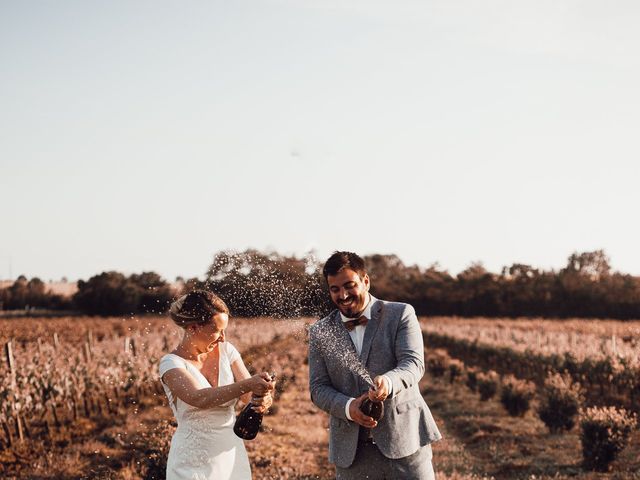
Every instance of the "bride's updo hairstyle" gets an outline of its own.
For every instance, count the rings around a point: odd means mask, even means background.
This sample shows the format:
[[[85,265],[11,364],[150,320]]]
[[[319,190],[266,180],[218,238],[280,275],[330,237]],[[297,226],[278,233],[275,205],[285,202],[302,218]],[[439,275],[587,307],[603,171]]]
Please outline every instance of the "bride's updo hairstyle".
[[[183,328],[194,325],[204,325],[210,323],[214,315],[221,313],[229,314],[229,309],[223,300],[215,294],[211,292],[203,290],[194,290],[180,297],[172,303],[169,312],[170,315],[175,324]]]

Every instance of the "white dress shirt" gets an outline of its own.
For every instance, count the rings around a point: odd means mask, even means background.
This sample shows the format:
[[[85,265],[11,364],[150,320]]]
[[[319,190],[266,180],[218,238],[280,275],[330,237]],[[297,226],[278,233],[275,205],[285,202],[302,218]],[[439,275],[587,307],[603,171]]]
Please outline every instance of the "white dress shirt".
[[[361,354],[364,336],[366,325],[358,325],[350,331],[349,330],[349,334],[356,348],[357,354],[359,355]],[[368,298],[367,305],[361,314],[357,318],[364,316],[369,320],[371,320],[371,295],[367,294]],[[343,324],[354,319],[345,316],[341,311],[340,314]]]
[[[349,332],[349,333],[357,352],[358,356],[361,354],[366,325],[358,325]],[[367,292],[368,299],[366,307],[358,317],[365,316],[369,322],[371,319],[371,312],[372,306],[371,295]],[[349,409],[351,402],[356,398],[352,398],[346,403],[345,410],[346,416],[349,420],[353,420],[349,413]],[[389,395],[391,395],[392,384],[389,377],[383,375],[386,382]],[[339,312],[343,323],[347,322],[355,319],[347,317],[341,312]]]

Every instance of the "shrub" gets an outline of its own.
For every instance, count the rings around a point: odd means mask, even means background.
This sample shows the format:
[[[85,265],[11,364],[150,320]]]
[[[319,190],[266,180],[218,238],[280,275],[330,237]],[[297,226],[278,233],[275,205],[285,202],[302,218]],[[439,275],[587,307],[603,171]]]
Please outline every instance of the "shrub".
[[[580,411],[580,422],[581,432],[580,437],[582,445],[583,461],[586,469],[598,471],[607,471],[610,465],[627,444],[631,432],[637,424],[636,414],[630,414],[626,410],[613,407],[594,407]]]
[[[530,403],[534,396],[535,390],[535,385],[531,382],[519,379],[512,375],[509,375],[503,380],[500,398],[501,402],[511,416],[522,416],[530,409]]]
[[[454,382],[456,378],[460,377],[464,371],[464,363],[457,359],[450,359],[449,362],[448,367],[450,379],[450,383]]]
[[[584,398],[582,388],[579,383],[573,382],[569,376],[556,373],[550,373],[546,379],[540,393],[540,402],[537,412],[539,417],[545,424],[551,433],[555,433],[565,430],[570,430],[575,424],[575,419]]]
[[[12,310],[38,308],[45,309],[71,309],[71,302],[70,298],[55,294],[47,290],[46,284],[38,278],[34,276],[30,281],[22,275],[9,286],[0,290],[0,309]]]
[[[474,392],[477,391],[477,381],[478,369],[474,367],[469,367],[466,371],[466,384],[469,389]]]
[[[485,401],[493,397],[497,391],[498,387],[499,377],[497,373],[493,370],[489,370],[489,372],[485,373],[481,372],[477,374],[477,387],[480,394],[480,399]]]
[[[444,375],[447,369],[450,360],[449,356],[445,350],[441,349],[437,349],[427,355],[427,367],[430,373],[435,377],[440,377]]]
[[[171,287],[157,274],[153,272],[144,272],[140,274],[134,274],[128,277],[119,272],[111,271],[92,276],[88,281],[79,280],[78,285],[78,290],[74,295],[73,299],[77,307],[84,312],[93,315],[118,315],[148,312],[162,313],[166,311],[172,297]]]
[[[78,289],[73,298],[77,306],[84,312],[92,315],[96,314],[101,315],[118,315],[134,313],[138,304],[139,298],[139,289],[134,285],[121,273],[113,271],[99,274],[92,277],[87,281],[80,280],[78,283]]]

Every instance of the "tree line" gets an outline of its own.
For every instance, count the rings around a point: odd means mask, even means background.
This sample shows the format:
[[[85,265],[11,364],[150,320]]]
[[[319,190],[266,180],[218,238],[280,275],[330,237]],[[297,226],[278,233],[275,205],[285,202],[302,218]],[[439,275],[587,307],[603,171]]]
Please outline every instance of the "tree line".
[[[412,303],[419,315],[445,315],[499,317],[566,317],[640,319],[640,278],[611,270],[610,261],[603,250],[570,254],[564,269],[546,271],[524,264],[514,264],[497,273],[489,272],[478,262],[454,276],[434,265],[426,268],[405,264],[395,255],[375,255],[364,256],[371,279],[372,293],[379,298]],[[71,299],[44,292],[44,283],[37,279],[20,278],[11,286],[0,291],[0,301],[3,309],[23,308],[27,306],[54,309],[74,309],[87,314],[118,315],[165,312],[174,297],[193,288],[207,288],[219,294],[228,304],[235,316],[321,316],[332,309],[325,281],[321,273],[322,263],[311,254],[299,257],[249,249],[238,253],[223,251],[216,254],[204,279],[191,278],[172,285],[152,271],[126,276],[118,272],[104,272],[78,284],[78,290]]]
[[[65,310],[71,308],[72,302],[70,298],[60,295],[51,293],[46,290],[46,284],[40,279],[36,277],[29,280],[21,274],[11,285],[0,290],[0,310],[20,310],[33,308],[57,310]]]
[[[70,297],[46,291],[46,285],[38,278],[27,279],[21,275],[11,286],[0,290],[0,310],[37,310],[69,311],[93,315],[125,315],[141,313],[165,313],[175,294],[174,288],[155,272],[145,272],[128,276],[111,270],[92,277],[88,281],[78,280],[77,292]]]

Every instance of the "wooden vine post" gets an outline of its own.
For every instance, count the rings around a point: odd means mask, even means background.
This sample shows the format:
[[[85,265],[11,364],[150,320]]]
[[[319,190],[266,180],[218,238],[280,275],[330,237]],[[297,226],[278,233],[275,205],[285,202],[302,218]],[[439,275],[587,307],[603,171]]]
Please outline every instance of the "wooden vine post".
[[[124,345],[124,353],[126,354],[130,354],[135,357],[137,354],[136,348],[136,344],[134,339],[128,336],[125,336]]]
[[[21,419],[19,415],[15,415],[14,420],[15,420],[19,439],[20,443],[24,442],[24,432],[22,423]]]
[[[19,417],[21,421],[23,428],[25,436],[30,439],[32,438],[30,426],[24,414],[21,414]]]
[[[75,398],[72,398],[71,401],[73,417],[73,422],[77,421],[78,417],[78,406]]]
[[[13,349],[12,342],[10,339],[5,345],[5,355],[8,368],[10,373],[12,386],[15,387],[16,378],[15,363],[13,353]]]
[[[85,363],[89,363],[91,360],[91,349],[89,341],[85,342],[83,349],[83,354],[85,361]]]

